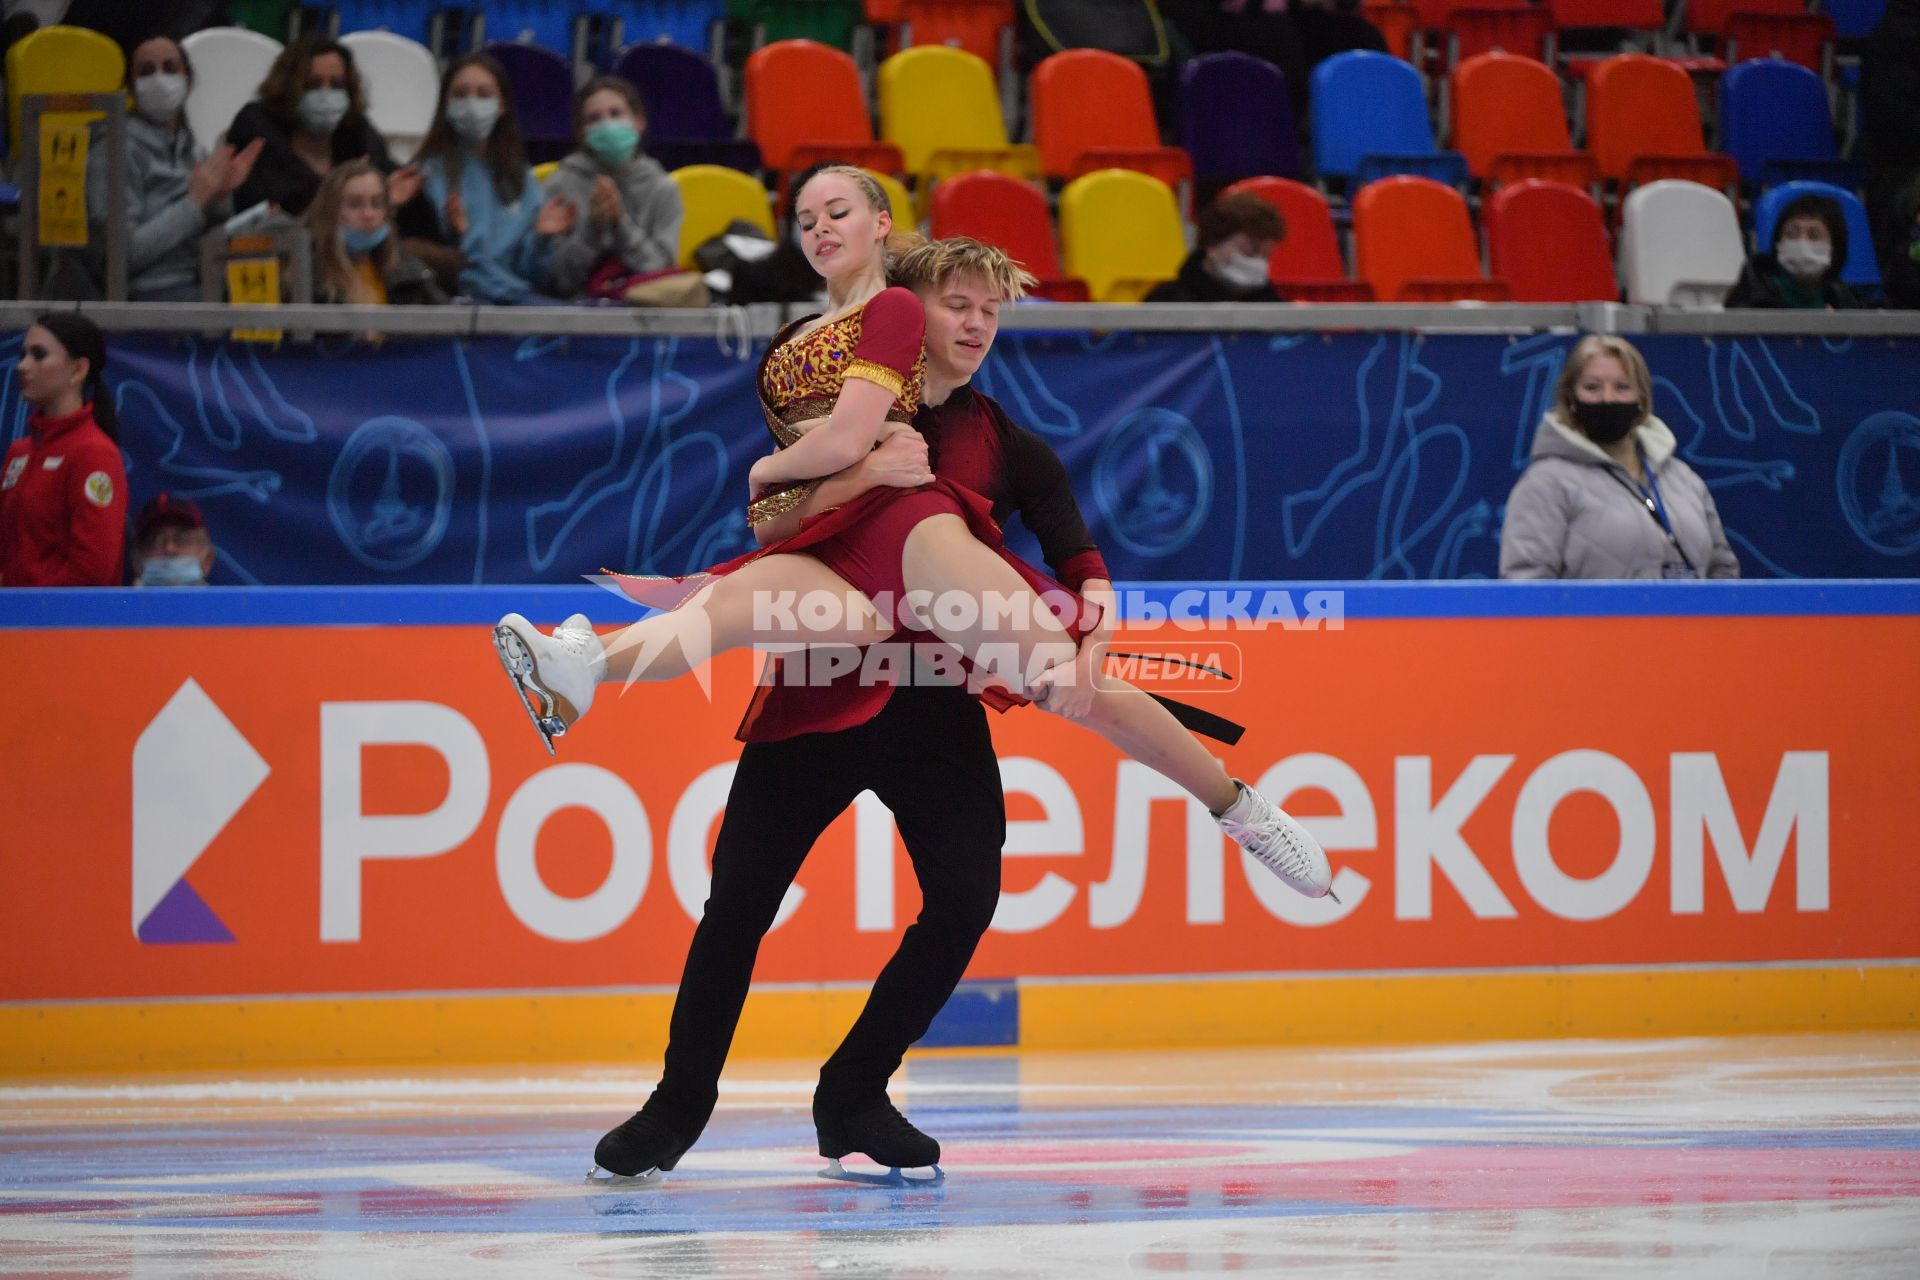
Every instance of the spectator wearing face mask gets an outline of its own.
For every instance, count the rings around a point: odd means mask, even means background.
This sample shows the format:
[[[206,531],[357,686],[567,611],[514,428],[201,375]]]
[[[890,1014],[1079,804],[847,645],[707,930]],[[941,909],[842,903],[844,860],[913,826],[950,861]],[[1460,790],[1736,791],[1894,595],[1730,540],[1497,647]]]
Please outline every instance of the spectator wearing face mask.
[[[1284,221],[1269,202],[1247,193],[1220,196],[1197,219],[1199,246],[1184,262],[1176,279],[1155,287],[1144,299],[1149,302],[1272,302],[1280,300],[1269,279],[1269,254],[1285,233]]]
[[[1753,255],[1725,303],[1728,308],[1855,309],[1871,305],[1838,277],[1847,255],[1848,235],[1844,214],[1839,204],[1829,197],[1811,193],[1790,201],[1778,216],[1770,253]]]
[[[135,519],[131,559],[131,582],[138,587],[205,586],[217,556],[204,518],[196,503],[163,492],[147,503]]]
[[[438,109],[421,147],[422,195],[400,215],[399,224],[408,234],[407,248],[437,268],[451,254],[451,275],[457,292],[477,301],[496,304],[525,304],[551,301],[537,287],[551,272],[555,236],[573,229],[576,208],[562,197],[543,197],[541,185],[528,165],[509,81],[498,61],[482,51],[455,60],[443,79]],[[423,230],[427,245],[418,245],[412,237]]]
[[[265,142],[250,175],[234,194],[235,205],[242,211],[266,200],[293,217],[303,214],[318,192],[322,181],[336,166],[358,159],[369,160],[382,174],[394,169],[384,139],[367,118],[365,90],[349,49],[334,40],[306,36],[284,47],[261,84],[255,100],[239,110],[227,134],[230,144],[242,148],[258,138]],[[389,200],[396,208],[409,202],[420,190],[419,166],[410,165],[388,175]]]
[[[193,81],[193,69],[182,47],[168,36],[155,36],[136,45],[127,61],[127,84],[135,102],[126,124],[126,220],[129,300],[140,301],[189,301],[200,299],[200,237],[232,213],[231,195],[246,181],[264,144],[259,138],[239,150],[225,143],[209,154],[194,138],[184,119],[183,106]],[[105,242],[109,217],[107,149],[98,135],[88,152],[87,204],[92,227],[91,255],[96,273],[103,275]]]
[[[312,202],[305,220],[312,238],[316,301],[359,304],[435,304],[447,301],[428,266],[404,251],[394,230],[385,180],[369,161],[356,159],[332,170]]]
[[[558,297],[581,297],[598,272],[627,275],[666,271],[676,266],[683,209],[679,191],[660,164],[639,149],[646,119],[637,91],[623,78],[608,75],[593,78],[577,92],[574,109],[575,136],[580,149],[564,158],[548,183],[547,192],[571,203],[577,215],[571,229],[556,239],[550,285]]]
[[[1554,402],[1537,429],[1528,465],[1509,494],[1501,535],[1499,570],[1502,578],[1561,579],[1686,579],[1739,577],[1739,567],[1706,484],[1677,454],[1674,433],[1652,413],[1652,382],[1645,360],[1633,345],[1615,336],[1588,335],[1575,346],[1557,382]]]

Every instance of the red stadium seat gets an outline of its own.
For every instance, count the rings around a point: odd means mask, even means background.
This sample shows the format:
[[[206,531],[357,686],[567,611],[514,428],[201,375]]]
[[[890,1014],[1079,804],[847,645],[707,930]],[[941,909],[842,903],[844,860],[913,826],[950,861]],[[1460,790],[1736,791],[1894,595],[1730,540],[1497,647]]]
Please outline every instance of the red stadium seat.
[[[1358,191],[1353,200],[1356,274],[1369,283],[1382,301],[1412,301],[1507,300],[1511,294],[1504,280],[1489,279],[1482,271],[1477,243],[1465,199],[1455,189],[1430,179],[1402,175],[1379,179]]]
[[[1067,179],[1101,168],[1127,168],[1150,174],[1176,189],[1192,178],[1192,164],[1185,150],[1161,145],[1146,75],[1136,63],[1112,53],[1087,48],[1054,53],[1035,66],[1029,82],[1033,137],[1049,177]]]
[[[1619,300],[1619,292],[1601,207],[1582,189],[1555,182],[1525,180],[1503,188],[1485,202],[1482,213],[1493,274],[1509,283],[1514,300],[1522,302],[1559,303]]]
[[[1371,286],[1351,279],[1347,274],[1327,201],[1316,189],[1302,183],[1279,177],[1264,176],[1245,179],[1226,188],[1221,194],[1252,194],[1268,201],[1281,213],[1286,232],[1273,248],[1269,261],[1269,276],[1277,292],[1286,300],[1306,302],[1371,302],[1376,300]]]
[[[1456,66],[1451,77],[1453,148],[1465,156],[1471,174],[1493,185],[1529,178],[1555,180],[1582,187],[1593,185],[1598,176],[1593,157],[1573,149],[1562,106],[1560,81],[1545,65],[1528,58],[1497,52],[1478,55]]]
[[[929,231],[934,240],[963,234],[1001,248],[1041,281],[1035,294],[1057,301],[1087,301],[1090,295],[1085,281],[1061,274],[1052,223],[1044,193],[1031,184],[997,172],[981,171],[951,177],[933,187]]]
[[[1606,60],[1594,72],[1589,85],[1588,114],[1588,147],[1603,178],[1620,183],[1623,189],[1666,178],[1694,181],[1719,188],[1737,188],[1738,172],[1731,157],[1706,151],[1693,85],[1686,73],[1672,62],[1639,54],[1624,54]]]
[[[766,166],[781,173],[783,189],[786,177],[824,159],[835,159],[888,174],[904,173],[904,161],[897,147],[876,140],[857,68],[848,54],[812,40],[789,40],[769,44],[755,51],[745,63],[745,107],[748,134],[759,146]]]

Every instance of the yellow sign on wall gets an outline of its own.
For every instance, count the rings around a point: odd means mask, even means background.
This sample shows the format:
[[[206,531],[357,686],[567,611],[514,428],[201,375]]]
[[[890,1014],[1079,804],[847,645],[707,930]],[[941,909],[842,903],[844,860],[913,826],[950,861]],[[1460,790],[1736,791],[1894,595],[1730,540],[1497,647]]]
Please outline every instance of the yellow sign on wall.
[[[89,237],[85,179],[90,139],[87,114],[51,113],[40,116],[38,241],[47,246],[85,246]]]
[[[268,256],[230,259],[226,265],[227,284],[230,301],[235,305],[276,306],[281,302],[280,271],[278,257]],[[238,341],[279,342],[284,334],[280,329],[234,330],[231,337]]]

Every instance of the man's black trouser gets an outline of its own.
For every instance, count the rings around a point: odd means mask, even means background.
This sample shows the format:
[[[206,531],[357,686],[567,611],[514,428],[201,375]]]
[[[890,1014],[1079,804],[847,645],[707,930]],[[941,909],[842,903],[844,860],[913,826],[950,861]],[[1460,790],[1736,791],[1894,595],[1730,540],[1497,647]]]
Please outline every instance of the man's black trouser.
[[[697,1135],[716,1105],[717,1084],[744,1002],[761,940],[816,838],[862,791],[871,789],[893,813],[922,891],[922,909],[877,979],[861,1016],[820,1072],[819,1096],[837,1109],[879,1098],[908,1047],[923,1035],[958,983],[997,906],[1005,828],[1004,798],[984,709],[961,689],[934,686],[897,688],[875,720],[852,729],[744,747],[714,851],[710,895],[691,944],[673,1010],[663,1078],[648,1106],[687,1138]]]

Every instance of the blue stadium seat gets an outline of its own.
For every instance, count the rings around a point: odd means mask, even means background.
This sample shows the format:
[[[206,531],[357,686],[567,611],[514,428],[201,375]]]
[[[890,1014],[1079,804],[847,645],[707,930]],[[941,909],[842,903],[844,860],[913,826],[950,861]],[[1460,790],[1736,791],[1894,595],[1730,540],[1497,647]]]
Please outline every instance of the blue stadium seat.
[[[513,42],[540,46],[571,58],[574,46],[574,24],[578,5],[569,1],[562,3],[551,0],[489,0],[483,5],[477,5],[485,14],[485,38],[488,44]]]
[[[712,47],[712,30],[715,23],[725,21],[726,0],[594,0],[593,10],[619,22],[618,40],[624,46],[640,43],[669,43],[695,50],[707,50]]]
[[[1841,205],[1845,215],[1848,237],[1848,256],[1842,267],[1840,277],[1843,282],[1878,293],[1882,281],[1866,210],[1862,201],[1852,192],[1830,184],[1814,181],[1793,181],[1771,188],[1757,199],[1753,208],[1753,235],[1756,251],[1764,252],[1771,246],[1775,227],[1782,209],[1797,197],[1810,194],[1827,195]]]
[[[1889,0],[1826,0],[1821,9],[1834,20],[1837,34],[1842,40],[1858,39],[1871,33],[1884,17]]]
[[[1382,53],[1357,49],[1326,59],[1312,72],[1310,112],[1315,171],[1321,176],[1342,178],[1352,192],[1374,179],[1395,174],[1412,174],[1463,187],[1469,177],[1465,159],[1457,152],[1437,150],[1419,75],[1409,63]]]
[[[432,22],[441,6],[439,0],[342,0],[333,7],[338,17],[340,34],[371,30],[385,30],[431,47]]]
[[[1829,181],[1847,187],[1857,186],[1863,177],[1857,165],[1840,159],[1836,146],[1826,86],[1813,71],[1782,59],[1767,58],[1741,62],[1728,70],[1721,83],[1722,150],[1734,157],[1744,184],[1770,186],[1796,179]]]

